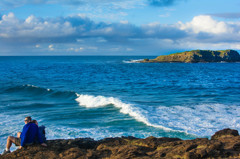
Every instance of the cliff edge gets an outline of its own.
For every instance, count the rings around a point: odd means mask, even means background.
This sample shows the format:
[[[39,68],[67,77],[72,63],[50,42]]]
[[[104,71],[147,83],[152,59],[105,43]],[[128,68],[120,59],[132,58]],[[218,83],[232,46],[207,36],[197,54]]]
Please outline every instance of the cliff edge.
[[[33,145],[20,150],[17,150],[9,154],[4,155],[0,155],[1,159],[62,159],[131,159],[129,158],[140,159],[165,158],[167,159],[172,158],[187,159],[210,158],[240,158],[240,137],[237,130],[228,129],[224,129],[215,133],[210,140],[206,138],[199,138],[192,140],[182,140],[178,138],[170,138],[162,137],[164,138],[149,137],[145,139],[141,139],[132,137],[110,138],[106,138],[102,140],[96,141],[90,138],[65,139],[51,140],[47,140],[48,147],[43,147],[39,145]]]
[[[146,59],[140,62],[144,63],[148,63],[169,62],[176,62],[189,63],[208,62],[240,62],[240,56],[238,52],[234,50],[221,50],[217,51],[207,50],[193,50],[191,51],[186,51],[184,52],[167,55],[158,56],[157,58],[151,60],[147,59]]]

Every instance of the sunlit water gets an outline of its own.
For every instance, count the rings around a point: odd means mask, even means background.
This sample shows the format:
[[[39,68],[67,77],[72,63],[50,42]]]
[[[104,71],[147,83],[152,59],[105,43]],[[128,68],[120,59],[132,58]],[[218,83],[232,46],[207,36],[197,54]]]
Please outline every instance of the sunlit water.
[[[190,139],[198,137],[209,137],[216,131],[227,127],[240,130],[240,63],[198,63],[194,64],[184,63],[138,63],[138,60],[147,57],[109,57],[80,56],[76,57],[0,57],[0,144],[1,149],[4,149],[8,135],[15,136],[17,132],[21,130],[24,125],[24,117],[29,115],[38,120],[40,125],[46,125],[47,139],[66,138],[89,137],[96,139],[101,139],[106,137],[129,136],[133,136],[142,138],[150,136],[163,137],[176,137],[184,139]]]

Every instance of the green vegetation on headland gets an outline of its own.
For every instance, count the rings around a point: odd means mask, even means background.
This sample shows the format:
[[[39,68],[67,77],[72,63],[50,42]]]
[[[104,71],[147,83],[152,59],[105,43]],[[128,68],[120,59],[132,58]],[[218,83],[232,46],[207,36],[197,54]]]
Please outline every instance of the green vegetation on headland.
[[[187,51],[179,53],[174,53],[174,54],[158,56],[157,58],[153,59],[145,59],[142,61],[140,62],[145,63],[152,63],[171,62],[192,63],[205,62],[240,62],[240,56],[238,52],[234,50],[221,50],[217,51],[207,50],[193,50],[191,51]]]

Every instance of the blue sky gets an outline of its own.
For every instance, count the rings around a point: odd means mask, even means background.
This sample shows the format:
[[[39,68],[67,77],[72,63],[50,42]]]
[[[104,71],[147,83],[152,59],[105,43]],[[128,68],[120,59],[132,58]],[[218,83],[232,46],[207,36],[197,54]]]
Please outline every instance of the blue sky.
[[[210,49],[214,50],[225,49],[229,49],[240,50],[240,0],[138,0],[117,0],[113,1],[107,0],[26,0],[0,0],[0,55],[86,55],[159,55],[194,49]]]

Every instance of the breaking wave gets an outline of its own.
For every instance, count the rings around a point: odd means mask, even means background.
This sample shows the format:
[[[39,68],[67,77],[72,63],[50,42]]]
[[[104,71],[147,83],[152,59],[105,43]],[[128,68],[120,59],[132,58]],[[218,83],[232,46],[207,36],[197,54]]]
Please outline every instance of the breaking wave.
[[[119,99],[112,97],[96,96],[80,94],[77,93],[72,91],[56,91],[51,89],[38,87],[38,86],[31,85],[27,85],[17,86],[9,88],[8,88],[4,91],[10,93],[12,92],[17,93],[15,92],[24,93],[29,95],[29,94],[37,98],[40,96],[41,97],[55,98],[60,99],[67,100],[65,99],[74,100],[78,102],[80,106],[83,106],[88,108],[92,108],[103,107],[108,105],[112,105],[117,108],[120,109],[120,113],[127,114],[129,115],[138,121],[150,126],[162,129],[166,131],[175,131],[171,129],[166,127],[149,122],[148,118],[143,114],[143,110],[137,107],[133,104],[125,103]]]
[[[240,108],[238,104],[232,105],[219,104],[215,103],[216,104],[207,103],[203,104],[163,106],[149,106],[139,105],[135,103],[131,103],[127,101],[124,101],[114,97],[96,96],[85,94],[80,94],[73,91],[59,91],[51,89],[38,87],[33,85],[23,85],[21,86],[17,86],[5,89],[5,93],[18,93],[22,95],[26,94],[32,98],[38,98],[41,100],[45,100],[52,99],[57,101],[62,100],[65,102],[65,99],[72,103],[75,103],[82,107],[91,108],[89,109],[103,107],[112,106],[119,110],[119,112],[128,115],[137,121],[145,124],[145,125],[161,129],[165,131],[178,132],[182,132],[188,134],[193,134],[199,136],[209,136],[218,130],[228,127],[235,129],[240,129]],[[34,107],[32,104],[30,107]]]
[[[142,59],[138,59],[136,60],[130,60],[128,61],[124,60],[123,63],[140,63],[140,61],[144,60]]]
[[[149,126],[153,126],[154,127],[163,129],[167,131],[171,131],[172,129],[159,125],[153,124],[149,122],[147,118],[143,115],[142,110],[139,109],[141,108],[136,107],[132,104],[125,103],[118,99],[117,98],[100,96],[85,95],[81,95],[77,94],[78,98],[76,98],[76,100],[79,104],[80,106],[84,106],[88,108],[105,107],[103,106],[112,105],[121,110],[120,111],[121,113],[130,115],[132,117],[137,120],[137,121],[142,122]]]

